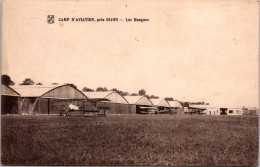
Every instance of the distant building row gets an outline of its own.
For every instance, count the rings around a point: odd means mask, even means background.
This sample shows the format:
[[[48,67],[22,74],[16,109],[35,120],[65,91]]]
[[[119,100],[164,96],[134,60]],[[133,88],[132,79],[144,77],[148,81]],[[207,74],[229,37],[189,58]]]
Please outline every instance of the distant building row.
[[[259,115],[259,109],[255,108],[236,108],[220,107],[216,107],[208,105],[189,105],[189,107],[184,107],[184,112],[187,113],[196,113],[210,115]]]
[[[122,96],[114,91],[102,92],[83,92],[73,87],[68,84],[64,85],[58,86],[49,86],[37,85],[10,87],[3,85],[1,85],[2,114],[20,114],[24,115],[43,114],[59,114],[62,109],[70,104],[73,104],[78,106],[83,110],[89,109],[91,104],[96,103],[98,106],[98,103],[103,103],[107,105],[110,109],[109,114],[135,114],[141,113],[144,109],[155,109],[159,110],[170,109],[181,109],[184,107],[177,101],[167,101],[164,99],[150,99],[145,96]]]
[[[114,91],[100,92],[83,92],[67,84],[63,85],[57,86],[50,86],[36,85],[11,87],[3,85],[1,85],[1,103],[2,101],[1,110],[2,114],[24,114],[28,115],[39,114],[59,114],[62,109],[72,104],[79,106],[83,110],[87,110],[91,108],[91,105],[105,104],[110,109],[108,114],[141,114],[145,110],[154,110],[161,111],[174,110],[177,112],[193,114],[220,115],[259,115],[259,110],[255,108],[235,108],[213,107],[209,105],[197,105],[185,103],[181,103],[177,101],[168,101],[164,99],[150,99],[145,96],[122,96]]]

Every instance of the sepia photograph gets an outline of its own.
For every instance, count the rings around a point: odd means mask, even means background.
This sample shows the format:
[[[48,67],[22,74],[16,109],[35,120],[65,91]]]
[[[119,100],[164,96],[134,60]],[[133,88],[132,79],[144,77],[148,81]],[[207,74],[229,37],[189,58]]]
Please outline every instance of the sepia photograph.
[[[116,0],[112,1],[104,0],[2,0],[1,7],[1,165],[8,166],[259,166],[259,11],[259,0]]]

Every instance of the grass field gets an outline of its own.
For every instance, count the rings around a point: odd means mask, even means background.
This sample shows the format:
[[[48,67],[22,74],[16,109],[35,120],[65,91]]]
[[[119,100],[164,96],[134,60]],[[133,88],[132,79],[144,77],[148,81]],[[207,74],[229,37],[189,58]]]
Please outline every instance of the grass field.
[[[69,117],[49,116],[2,116],[2,135],[1,139],[2,147],[2,164],[9,165],[171,165],[186,166],[190,165],[209,166],[254,166],[258,165],[258,117],[230,116],[183,115],[110,115],[106,117],[77,117],[73,116]]]

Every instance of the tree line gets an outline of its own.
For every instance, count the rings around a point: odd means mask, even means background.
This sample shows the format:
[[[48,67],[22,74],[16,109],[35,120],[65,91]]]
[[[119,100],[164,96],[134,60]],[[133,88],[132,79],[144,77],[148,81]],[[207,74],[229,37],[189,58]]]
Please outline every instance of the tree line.
[[[159,97],[155,95],[149,95],[147,94],[145,89],[142,89],[137,92],[139,93],[131,93],[119,90],[116,88],[110,89],[110,90],[106,87],[99,87],[95,90],[91,88],[85,87],[81,90],[84,92],[95,92],[93,91],[100,92],[113,91],[123,96],[145,96],[152,99],[158,99]],[[11,77],[7,75],[1,75],[1,78],[2,84],[9,86],[15,85],[15,82],[11,80]],[[25,78],[22,83],[18,84],[21,85],[44,85],[40,82],[35,83],[31,78]],[[171,97],[167,97],[166,100],[171,101],[173,101],[176,100]],[[77,86],[71,83],[66,83],[73,87],[77,89]],[[51,84],[53,85],[57,85],[60,83],[55,83],[55,82]]]
[[[95,92],[93,91],[100,92],[113,91],[121,95],[122,96],[146,96],[153,99],[158,99],[159,97],[154,95],[150,95],[146,94],[146,93],[145,89],[142,89],[137,92],[139,93],[131,93],[119,90],[116,88],[110,89],[110,90],[106,87],[99,87],[95,90],[87,87],[85,87],[81,90],[84,92]]]

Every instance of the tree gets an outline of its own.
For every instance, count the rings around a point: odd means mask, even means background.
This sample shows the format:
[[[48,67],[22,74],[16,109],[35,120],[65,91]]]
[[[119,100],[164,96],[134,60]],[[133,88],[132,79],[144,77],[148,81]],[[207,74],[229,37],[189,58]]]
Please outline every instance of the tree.
[[[85,87],[81,90],[84,92],[93,92],[95,90],[87,87]]]
[[[103,88],[104,87],[99,87],[95,90],[98,92],[105,92],[109,90],[105,87]]]
[[[119,94],[120,94],[120,91],[118,89],[114,88],[109,91],[113,91]]]
[[[184,107],[189,107],[189,103],[187,102],[185,102],[181,105]]]
[[[137,93],[141,96],[142,96],[146,95],[146,91],[143,89],[139,90],[139,93]]]
[[[114,88],[109,91],[113,91],[121,95],[122,96],[129,96],[129,93],[127,92],[121,91],[115,88]]]
[[[123,92],[122,96],[128,96],[131,95],[127,92]]]
[[[10,77],[11,76],[6,75],[2,75],[1,78],[2,85],[3,84],[9,86],[10,86],[15,84],[16,83],[12,81]]]
[[[34,85],[35,84],[33,80],[29,78],[26,78],[23,82],[18,85]]]
[[[171,97],[166,97],[165,100],[168,101],[173,101],[175,100]]]
[[[103,87],[99,87],[95,90],[99,92],[102,91],[103,91]]]
[[[68,85],[76,89],[77,89],[77,86],[71,83],[67,83]]]
[[[39,82],[35,85],[44,85],[40,82]]]
[[[138,94],[134,93],[132,93],[131,96],[138,96]]]
[[[58,85],[60,83],[53,83],[50,85]]]
[[[123,91],[119,91],[118,94],[120,94],[122,97],[124,93]]]
[[[148,98],[154,99],[158,99],[160,97],[152,95]]]

